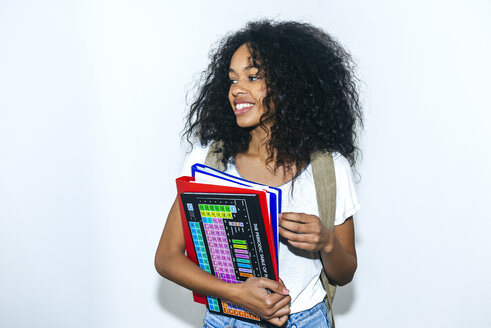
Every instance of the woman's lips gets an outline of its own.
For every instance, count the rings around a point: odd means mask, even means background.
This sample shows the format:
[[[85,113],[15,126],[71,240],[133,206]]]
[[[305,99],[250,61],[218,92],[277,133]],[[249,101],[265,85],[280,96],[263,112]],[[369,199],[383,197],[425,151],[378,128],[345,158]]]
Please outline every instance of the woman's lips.
[[[254,105],[253,103],[248,103],[243,102],[235,104],[235,108],[234,111],[235,115],[239,115],[246,112],[250,110]]]

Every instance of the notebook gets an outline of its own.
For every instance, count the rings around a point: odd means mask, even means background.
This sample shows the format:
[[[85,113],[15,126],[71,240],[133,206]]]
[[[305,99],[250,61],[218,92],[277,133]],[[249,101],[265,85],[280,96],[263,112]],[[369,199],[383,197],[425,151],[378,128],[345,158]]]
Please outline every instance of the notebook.
[[[240,283],[251,277],[264,277],[278,281],[277,249],[278,241],[277,221],[281,202],[281,190],[234,177],[201,164],[195,164],[192,169],[193,177],[176,178],[187,256],[204,270],[229,283]],[[193,297],[196,302],[206,304],[210,311],[252,321],[259,321],[260,318],[244,309],[225,300],[193,292]]]

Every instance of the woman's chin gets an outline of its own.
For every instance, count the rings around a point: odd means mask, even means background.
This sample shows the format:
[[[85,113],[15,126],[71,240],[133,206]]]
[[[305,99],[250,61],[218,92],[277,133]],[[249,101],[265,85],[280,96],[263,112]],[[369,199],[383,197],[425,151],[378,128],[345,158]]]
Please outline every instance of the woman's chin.
[[[248,128],[253,129],[258,126],[259,126],[259,122],[254,121],[250,120],[245,120],[238,117],[236,120],[236,123],[239,127],[244,128]]]

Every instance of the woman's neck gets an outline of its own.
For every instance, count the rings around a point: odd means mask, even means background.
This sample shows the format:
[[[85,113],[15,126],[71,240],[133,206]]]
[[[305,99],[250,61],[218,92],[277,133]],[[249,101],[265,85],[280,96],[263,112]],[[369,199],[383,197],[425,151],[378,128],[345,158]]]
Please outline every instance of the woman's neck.
[[[275,170],[276,153],[273,153],[272,161],[266,161],[270,156],[267,146],[270,136],[270,128],[258,126],[250,132],[251,138],[247,152],[237,154],[235,157],[235,165],[240,175],[246,179],[267,185],[274,186],[280,186],[291,180],[295,176],[295,171],[285,171],[284,167]]]
[[[267,144],[269,140],[270,136],[270,127],[263,126],[259,126],[250,132],[251,136],[251,139],[247,153],[250,156],[258,157],[264,160],[266,160],[270,155],[267,148]]]

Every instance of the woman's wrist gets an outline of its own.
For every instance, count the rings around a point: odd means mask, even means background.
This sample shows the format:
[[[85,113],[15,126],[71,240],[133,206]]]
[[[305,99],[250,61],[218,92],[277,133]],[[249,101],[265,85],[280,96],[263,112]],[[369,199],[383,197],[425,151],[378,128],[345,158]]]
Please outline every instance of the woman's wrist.
[[[224,294],[224,298],[233,303],[236,304],[238,300],[238,297],[241,293],[240,288],[241,290],[241,286],[240,282],[239,284],[226,283],[226,287],[225,285],[223,296]]]
[[[322,250],[322,251],[328,255],[332,254],[333,250],[334,252],[336,241],[336,236],[335,238],[334,232],[326,228],[326,236],[327,241],[325,245]]]

